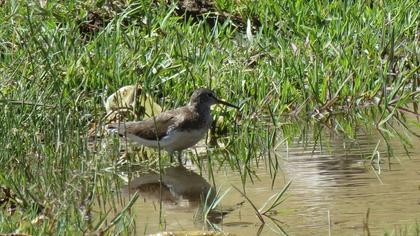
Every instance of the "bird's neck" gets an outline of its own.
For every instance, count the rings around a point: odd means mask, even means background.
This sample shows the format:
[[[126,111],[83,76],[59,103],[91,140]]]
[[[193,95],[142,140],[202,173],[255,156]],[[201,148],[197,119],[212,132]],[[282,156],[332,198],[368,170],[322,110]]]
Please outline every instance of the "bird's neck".
[[[210,105],[206,104],[198,103],[190,103],[189,105],[193,111],[197,113],[204,119],[207,119],[205,118],[210,117]]]
[[[210,104],[201,103],[197,102],[190,102],[189,105],[190,106],[197,111],[206,111],[210,112]]]

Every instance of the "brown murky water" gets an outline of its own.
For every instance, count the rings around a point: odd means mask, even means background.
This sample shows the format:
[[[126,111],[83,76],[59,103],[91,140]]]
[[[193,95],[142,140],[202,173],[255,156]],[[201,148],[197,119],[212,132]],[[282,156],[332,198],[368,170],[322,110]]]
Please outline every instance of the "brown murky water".
[[[289,180],[293,180],[285,200],[277,209],[273,217],[278,220],[277,224],[289,235],[382,235],[386,232],[397,232],[398,234],[415,226],[416,222],[420,221],[420,147],[420,138],[411,139],[414,148],[409,149],[410,159],[398,139],[391,141],[394,157],[388,159],[384,142],[379,134],[361,134],[354,140],[345,139],[336,135],[324,135],[321,142],[295,142],[287,147],[283,145],[273,151],[281,164],[272,188],[272,180],[267,162],[261,161],[258,166],[251,166],[255,174],[252,182],[248,177],[245,187],[246,193],[257,207],[261,207],[269,197],[280,191]],[[133,189],[139,189],[141,196],[133,207],[136,217],[137,234],[141,235],[166,231],[202,230],[212,229],[210,225],[203,224],[199,217],[194,217],[199,210],[199,197],[202,192],[207,192],[210,187],[207,171],[200,177],[198,167],[190,165],[185,168],[168,168],[162,179],[165,189],[156,188],[159,178],[159,174],[149,174],[134,180],[131,185]],[[281,230],[267,218],[265,227],[260,228],[260,223],[249,203],[236,190],[231,189],[220,202],[219,208],[232,211],[221,218],[219,213],[211,217],[213,228],[238,235],[279,235]],[[212,169],[216,185],[222,192],[233,185],[242,190],[242,181],[239,173],[226,166]],[[379,140],[381,140],[379,147],[380,155],[380,164],[371,165],[369,160]],[[418,132],[418,125],[410,125],[414,132]],[[162,209],[158,200],[162,196]]]

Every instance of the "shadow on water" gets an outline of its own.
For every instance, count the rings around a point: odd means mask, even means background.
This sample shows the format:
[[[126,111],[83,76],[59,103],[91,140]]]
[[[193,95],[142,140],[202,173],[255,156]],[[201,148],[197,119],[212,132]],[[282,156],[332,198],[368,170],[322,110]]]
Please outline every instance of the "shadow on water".
[[[418,137],[418,120],[414,117],[397,116],[404,120],[404,125],[395,120],[390,120],[378,128],[376,118],[357,119],[347,116],[336,117],[322,122],[293,120],[275,128],[270,123],[259,127],[252,123],[244,123],[234,141],[221,139],[221,147],[207,150],[204,155],[210,157],[211,163],[200,156],[190,154],[189,158],[197,161],[190,162],[187,167],[169,167],[160,172],[139,174],[131,180],[125,191],[131,193],[138,190],[143,201],[138,200],[133,207],[138,232],[151,233],[162,231],[210,230],[229,232],[239,235],[275,235],[279,234],[304,235],[372,235],[382,234],[387,231],[397,231],[414,225],[420,217],[420,150],[416,147],[420,145]],[[269,199],[283,188],[289,180],[293,180],[291,186],[286,193],[286,201],[270,212],[270,220],[262,228],[252,204],[257,208],[270,204]],[[201,216],[210,202],[218,202],[214,218],[209,216],[206,224]],[[246,201],[239,191],[232,191],[231,185],[242,190],[252,203]]]
[[[209,228],[213,228],[214,224],[219,224],[224,216],[233,210],[233,208],[218,209],[216,204],[214,204],[218,197],[215,189],[204,178],[193,171],[182,166],[172,167],[165,167],[161,173],[152,172],[148,173],[144,173],[132,179],[127,186],[123,187],[123,192],[130,195],[137,191],[142,197],[144,202],[150,202],[159,205],[161,202],[167,211],[182,212],[196,212],[194,219],[195,224],[199,225],[205,222]]]
[[[161,201],[167,208],[174,209],[194,209],[203,203],[203,202],[209,192],[209,200],[212,201],[215,196],[215,191],[207,181],[201,176],[192,171],[180,166],[176,167],[168,167],[163,170],[161,175],[158,173],[151,173],[143,174],[131,180],[128,186],[125,187],[125,192],[130,193],[138,191],[145,200],[156,201]]]

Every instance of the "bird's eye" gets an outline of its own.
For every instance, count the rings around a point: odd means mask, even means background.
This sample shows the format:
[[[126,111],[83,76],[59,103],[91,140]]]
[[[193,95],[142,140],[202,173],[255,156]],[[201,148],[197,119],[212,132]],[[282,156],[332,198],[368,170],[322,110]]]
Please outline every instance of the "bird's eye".
[[[213,94],[209,93],[206,95],[209,97],[213,97]]]

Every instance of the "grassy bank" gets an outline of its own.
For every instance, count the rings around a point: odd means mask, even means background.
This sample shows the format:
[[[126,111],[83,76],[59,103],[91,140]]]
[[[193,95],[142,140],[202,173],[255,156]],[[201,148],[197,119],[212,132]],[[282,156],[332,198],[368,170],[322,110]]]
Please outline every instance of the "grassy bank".
[[[262,153],[256,147],[269,147],[276,141],[270,127],[258,128],[255,122],[264,120],[272,127],[281,125],[281,114],[322,120],[332,114],[346,112],[364,117],[369,114],[355,108],[377,106],[378,119],[370,122],[384,127],[392,114],[402,109],[416,114],[419,94],[419,5],[416,0],[394,1],[356,1],[352,3],[335,2],[275,1],[216,1],[212,4],[198,4],[192,1],[116,1],[111,3],[103,1],[42,1],[0,1],[0,164],[0,232],[21,232],[38,235],[71,232],[132,232],[134,224],[127,211],[121,211],[121,206],[126,206],[113,191],[123,184],[116,168],[118,150],[97,151],[92,145],[100,146],[87,131],[101,128],[105,112],[102,101],[121,86],[138,83],[165,109],[186,103],[192,91],[199,86],[212,87],[221,97],[241,106],[242,118],[240,126],[230,127],[228,132],[239,134],[233,147],[240,162],[247,163]],[[286,125],[282,131],[289,138],[300,133],[303,127],[290,127]],[[340,123],[341,131],[352,131],[352,122],[348,119],[346,124]],[[234,112],[228,111],[222,125],[234,120]],[[98,206],[95,213],[99,218],[91,219],[93,204]],[[115,220],[101,221],[107,217]]]

